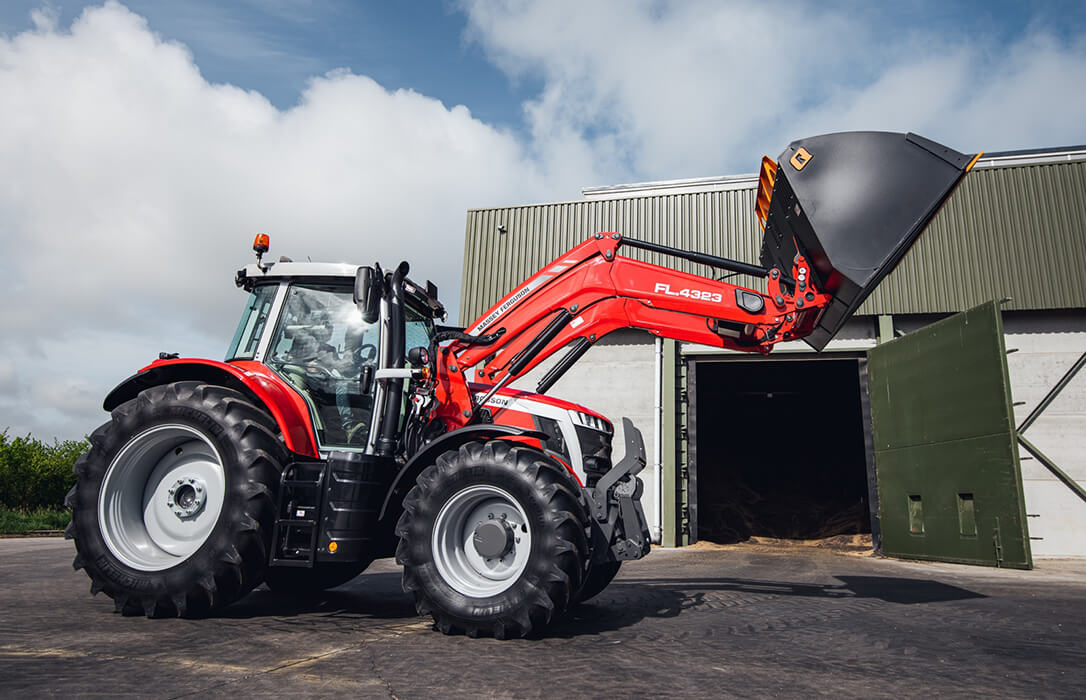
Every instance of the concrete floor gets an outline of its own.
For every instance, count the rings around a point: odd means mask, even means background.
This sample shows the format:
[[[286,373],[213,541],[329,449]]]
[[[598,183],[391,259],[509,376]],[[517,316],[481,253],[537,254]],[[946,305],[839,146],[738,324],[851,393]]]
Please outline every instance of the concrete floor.
[[[0,539],[0,696],[293,697],[453,698],[486,697],[810,697],[895,697],[912,696],[1086,697],[1086,561],[1043,561],[1031,572],[897,561],[797,548],[748,547],[655,551],[643,561],[627,564],[611,587],[590,603],[578,607],[537,639],[507,641],[443,636],[415,614],[410,599],[400,591],[398,567],[387,559],[317,603],[299,604],[259,589],[215,618],[203,620],[153,620],[115,616],[110,600],[88,595],[89,579],[71,569],[72,544],[59,539]]]

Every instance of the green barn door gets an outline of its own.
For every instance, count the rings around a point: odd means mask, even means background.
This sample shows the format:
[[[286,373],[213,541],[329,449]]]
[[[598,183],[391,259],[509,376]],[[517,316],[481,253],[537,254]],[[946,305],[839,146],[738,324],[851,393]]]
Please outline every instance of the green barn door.
[[[870,403],[883,552],[890,556],[1031,569],[1032,565],[999,303],[990,302],[869,350],[868,354]]]

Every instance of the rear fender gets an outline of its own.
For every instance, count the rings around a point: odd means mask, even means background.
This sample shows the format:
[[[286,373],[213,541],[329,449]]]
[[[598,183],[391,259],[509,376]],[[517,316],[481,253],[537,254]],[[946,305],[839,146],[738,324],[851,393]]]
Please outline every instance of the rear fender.
[[[275,419],[287,448],[296,454],[319,459],[315,435],[305,402],[287,383],[263,364],[246,360],[228,363],[196,358],[184,358],[156,361],[122,382],[109,393],[103,403],[103,408],[108,411],[135,397],[142,391],[150,387],[178,381],[199,381],[236,389],[267,410]]]

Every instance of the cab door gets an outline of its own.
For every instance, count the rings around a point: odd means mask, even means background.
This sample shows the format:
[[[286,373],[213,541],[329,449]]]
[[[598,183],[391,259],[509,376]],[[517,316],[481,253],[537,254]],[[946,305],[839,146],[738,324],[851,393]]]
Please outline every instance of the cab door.
[[[993,301],[876,347],[868,352],[869,391],[883,553],[899,557],[1029,569],[1032,563],[999,302]]]

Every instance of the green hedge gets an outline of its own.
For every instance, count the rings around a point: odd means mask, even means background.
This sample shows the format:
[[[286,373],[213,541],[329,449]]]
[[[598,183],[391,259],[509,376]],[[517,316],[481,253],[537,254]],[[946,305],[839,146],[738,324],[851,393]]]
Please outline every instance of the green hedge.
[[[0,534],[21,534],[39,531],[49,531],[64,530],[71,519],[71,513],[66,510],[61,510],[41,508],[30,511],[15,510],[0,507]]]
[[[26,511],[42,508],[55,509],[63,508],[65,495],[76,481],[72,469],[74,463],[90,446],[85,440],[75,441],[69,440],[61,442],[54,439],[51,445],[29,436],[9,439],[6,429],[0,435],[0,506]]]

